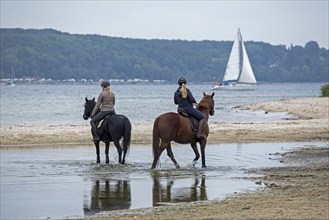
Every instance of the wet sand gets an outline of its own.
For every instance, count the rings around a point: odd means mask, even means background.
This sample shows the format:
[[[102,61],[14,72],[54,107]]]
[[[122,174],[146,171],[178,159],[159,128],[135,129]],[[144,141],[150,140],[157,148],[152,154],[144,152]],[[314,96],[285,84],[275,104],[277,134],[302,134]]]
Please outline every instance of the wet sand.
[[[208,139],[208,143],[214,144],[223,143],[239,143],[262,142],[308,141],[329,141],[329,98],[308,98],[306,99],[299,99],[276,101],[244,106],[239,107],[245,110],[263,110],[265,114],[271,114],[271,112],[286,112],[299,118],[295,120],[287,120],[259,122],[222,122],[210,123],[210,133]],[[1,141],[0,147],[53,145],[74,144],[76,145],[91,144],[90,126],[88,122],[86,125],[1,125],[0,135]],[[132,144],[151,144],[152,138],[152,123],[133,123],[132,132]]]

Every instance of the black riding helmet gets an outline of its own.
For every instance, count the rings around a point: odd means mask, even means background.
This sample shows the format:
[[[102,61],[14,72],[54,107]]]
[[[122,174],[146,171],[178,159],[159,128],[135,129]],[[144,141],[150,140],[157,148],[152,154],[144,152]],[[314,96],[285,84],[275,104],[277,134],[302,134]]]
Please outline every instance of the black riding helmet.
[[[184,83],[186,84],[187,82],[185,78],[184,77],[180,77],[182,78],[179,78],[178,83],[180,85]]]
[[[110,82],[105,80],[101,82],[101,86],[104,87],[110,86]]]

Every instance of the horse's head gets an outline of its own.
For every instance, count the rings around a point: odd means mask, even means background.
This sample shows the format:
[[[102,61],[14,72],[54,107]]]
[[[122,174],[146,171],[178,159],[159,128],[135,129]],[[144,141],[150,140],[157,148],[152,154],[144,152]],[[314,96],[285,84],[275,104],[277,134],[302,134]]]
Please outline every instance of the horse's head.
[[[86,101],[84,105],[84,112],[83,116],[84,120],[86,120],[91,117],[92,112],[96,104],[95,99],[96,98],[94,98],[90,100],[89,101],[87,97],[86,96],[85,101]]]
[[[204,95],[202,99],[199,103],[197,107],[199,109],[204,109],[208,110],[210,115],[214,115],[215,112],[214,107],[214,99],[213,101],[214,92],[210,95],[208,95],[205,93],[202,94]]]

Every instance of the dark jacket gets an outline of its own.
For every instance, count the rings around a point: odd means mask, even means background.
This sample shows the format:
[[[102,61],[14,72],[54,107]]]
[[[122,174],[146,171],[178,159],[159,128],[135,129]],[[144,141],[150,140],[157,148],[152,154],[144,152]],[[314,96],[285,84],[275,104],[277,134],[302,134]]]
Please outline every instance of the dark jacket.
[[[196,103],[196,101],[191,92],[188,88],[186,88],[187,92],[187,97],[185,98],[182,97],[182,92],[180,86],[176,91],[174,95],[174,100],[175,104],[177,104],[179,108],[181,108],[193,106],[193,103]]]

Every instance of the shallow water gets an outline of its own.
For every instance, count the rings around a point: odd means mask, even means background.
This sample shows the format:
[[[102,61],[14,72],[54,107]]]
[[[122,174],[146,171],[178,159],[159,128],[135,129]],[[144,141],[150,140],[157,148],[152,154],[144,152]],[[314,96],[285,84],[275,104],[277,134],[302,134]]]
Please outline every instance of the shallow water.
[[[102,164],[95,164],[95,147],[62,147],[1,150],[1,219],[44,219],[48,217],[52,219],[91,216],[96,213],[121,209],[132,209],[165,205],[182,202],[222,199],[233,193],[249,189],[253,190],[260,186],[249,180],[236,179],[231,177],[246,176],[245,169],[252,168],[282,166],[275,156],[271,156],[270,153],[282,152],[307,145],[318,146],[326,146],[326,143],[259,143],[255,144],[236,144],[208,145],[206,150],[207,168],[203,170],[199,161],[194,168],[191,162],[194,157],[194,153],[188,145],[173,145],[173,152],[182,169],[175,169],[171,161],[164,153],[161,157],[161,166],[154,170],[149,170],[153,158],[150,146],[132,146],[130,152],[128,160],[126,165],[118,165],[114,146],[110,150],[110,164],[104,164],[104,155],[102,151]]]

